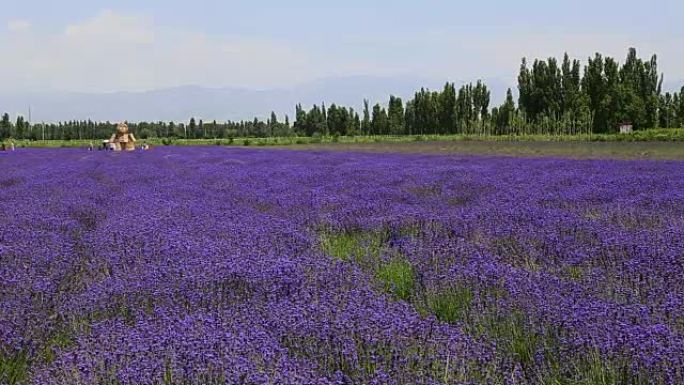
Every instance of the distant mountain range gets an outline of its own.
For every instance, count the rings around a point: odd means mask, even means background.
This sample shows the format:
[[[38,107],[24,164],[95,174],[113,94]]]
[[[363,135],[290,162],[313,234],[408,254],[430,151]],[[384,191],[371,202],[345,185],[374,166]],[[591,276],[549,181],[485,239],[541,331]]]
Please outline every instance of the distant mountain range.
[[[373,104],[377,102],[386,105],[390,94],[402,97],[405,101],[421,88],[440,89],[446,80],[440,81],[418,78],[394,77],[354,76],[346,77],[327,78],[293,87],[264,90],[256,90],[233,88],[210,88],[195,86],[185,86],[141,92],[87,93],[60,92],[0,93],[0,112],[7,112],[13,116],[22,115],[27,116],[30,105],[32,122],[54,122],[70,120],[119,121],[187,121],[191,117],[217,121],[265,118],[274,110],[282,121],[287,113],[293,121],[295,104],[300,103],[306,108],[323,102],[328,106],[333,103],[353,107],[360,112],[364,98]],[[508,83],[499,79],[484,79],[492,92],[492,106],[500,104],[504,99]],[[458,86],[465,81],[454,81]]]

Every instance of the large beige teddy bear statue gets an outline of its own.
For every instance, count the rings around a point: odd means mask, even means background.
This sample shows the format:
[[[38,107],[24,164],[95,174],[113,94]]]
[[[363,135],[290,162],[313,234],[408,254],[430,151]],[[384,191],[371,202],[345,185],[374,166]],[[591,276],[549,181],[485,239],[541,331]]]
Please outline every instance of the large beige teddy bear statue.
[[[131,151],[135,150],[135,144],[136,140],[133,134],[128,132],[128,126],[125,122],[117,124],[117,131],[111,137],[109,142],[113,147],[113,151]]]

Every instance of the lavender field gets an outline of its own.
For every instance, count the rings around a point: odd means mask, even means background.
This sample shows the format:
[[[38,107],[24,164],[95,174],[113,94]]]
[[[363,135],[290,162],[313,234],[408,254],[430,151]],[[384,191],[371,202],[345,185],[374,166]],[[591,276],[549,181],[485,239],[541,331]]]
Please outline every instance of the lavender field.
[[[262,150],[218,147],[166,148],[134,153],[87,152],[82,150],[22,150],[0,156],[0,384],[652,384],[684,384],[684,161],[531,159],[509,157]]]

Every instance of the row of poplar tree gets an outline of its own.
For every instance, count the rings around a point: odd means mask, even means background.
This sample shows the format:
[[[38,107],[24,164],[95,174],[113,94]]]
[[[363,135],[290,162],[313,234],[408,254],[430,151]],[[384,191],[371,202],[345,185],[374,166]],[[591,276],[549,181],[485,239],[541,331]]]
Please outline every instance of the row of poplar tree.
[[[390,96],[387,107],[377,104],[371,107],[366,99],[360,113],[349,107],[334,105],[314,105],[308,111],[298,104],[295,108],[295,120],[292,125],[287,115],[281,123],[274,112],[265,122],[256,118],[251,121],[205,122],[192,118],[189,123],[159,122],[130,123],[129,127],[139,138],[181,138],[196,139],[244,137],[343,135],[481,134],[488,135],[517,134],[550,134],[613,133],[623,124],[631,124],[635,129],[684,127],[684,86],[680,92],[662,93],[663,75],[658,73],[656,55],[643,61],[632,47],[622,66],[615,59],[597,54],[582,68],[580,61],[565,55],[561,62],[554,58],[529,62],[523,58],[518,75],[518,104],[510,88],[502,105],[490,109],[490,91],[482,81],[457,87],[454,83],[446,83],[441,91],[420,90],[405,104],[400,97]],[[7,113],[0,120],[0,138],[60,140],[108,138],[115,129],[115,124],[108,122],[72,121],[55,124],[31,124],[19,116],[13,123]]]

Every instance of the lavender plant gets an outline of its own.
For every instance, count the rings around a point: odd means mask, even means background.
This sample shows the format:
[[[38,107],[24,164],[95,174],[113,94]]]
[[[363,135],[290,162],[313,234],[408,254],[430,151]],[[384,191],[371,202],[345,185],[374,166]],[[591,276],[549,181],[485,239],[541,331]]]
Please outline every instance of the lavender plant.
[[[220,148],[164,148],[138,154],[86,153],[76,150],[23,150],[0,158],[0,384],[684,384],[684,203],[684,168],[682,162],[542,159],[276,151]]]

